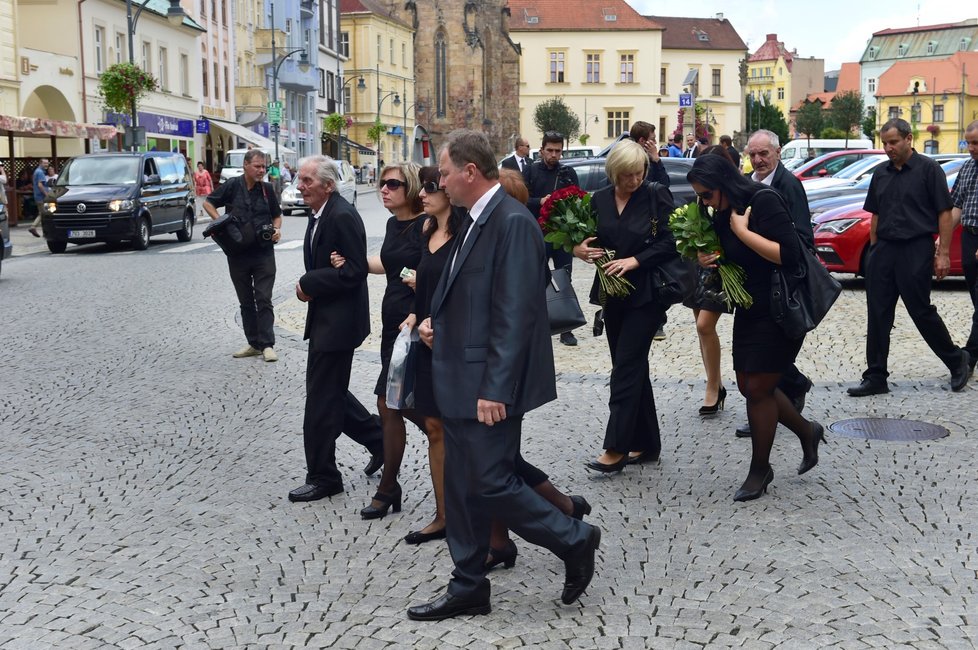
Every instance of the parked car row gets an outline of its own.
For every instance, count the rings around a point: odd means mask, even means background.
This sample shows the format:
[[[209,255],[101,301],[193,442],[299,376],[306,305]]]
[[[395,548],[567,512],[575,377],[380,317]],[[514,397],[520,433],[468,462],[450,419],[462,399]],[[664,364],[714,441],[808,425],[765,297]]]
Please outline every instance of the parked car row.
[[[284,188],[280,197],[280,203],[283,215],[290,216],[294,213],[309,214],[311,209],[305,204],[301,195],[298,190],[298,174],[296,174],[288,185]],[[339,178],[338,189],[340,195],[355,207],[357,200],[356,175],[349,162],[334,160]]]

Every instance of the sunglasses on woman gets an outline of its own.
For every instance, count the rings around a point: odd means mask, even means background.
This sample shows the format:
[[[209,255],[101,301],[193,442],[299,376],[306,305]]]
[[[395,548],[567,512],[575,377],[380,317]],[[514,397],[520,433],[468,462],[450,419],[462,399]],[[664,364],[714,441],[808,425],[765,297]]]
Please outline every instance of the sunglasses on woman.
[[[696,193],[699,198],[705,201],[708,201],[712,199],[714,195],[714,191],[710,190],[705,191]]]
[[[407,185],[407,183],[398,179],[390,179],[382,180],[380,183],[380,187],[386,187],[389,191],[394,191],[398,189]]]
[[[432,194],[441,191],[441,189],[438,182],[434,181],[431,181],[423,183],[422,188],[426,194]]]

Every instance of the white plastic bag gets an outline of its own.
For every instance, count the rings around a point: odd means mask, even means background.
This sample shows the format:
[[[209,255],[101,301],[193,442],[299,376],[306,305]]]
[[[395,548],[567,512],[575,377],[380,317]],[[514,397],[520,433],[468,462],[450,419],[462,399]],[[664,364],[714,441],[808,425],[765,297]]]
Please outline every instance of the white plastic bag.
[[[419,341],[417,328],[403,328],[395,340],[388,371],[386,398],[387,407],[396,410],[413,408],[414,401],[415,363]]]

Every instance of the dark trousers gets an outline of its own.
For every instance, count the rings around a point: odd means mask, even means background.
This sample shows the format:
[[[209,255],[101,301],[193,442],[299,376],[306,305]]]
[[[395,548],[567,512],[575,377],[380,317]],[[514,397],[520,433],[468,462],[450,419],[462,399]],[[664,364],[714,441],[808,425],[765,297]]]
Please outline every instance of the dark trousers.
[[[378,418],[372,416],[348,390],[353,354],[353,350],[332,352],[316,352],[309,350],[307,360],[305,409],[303,423],[304,448],[307,466],[306,483],[323,486],[342,487],[342,477],[336,465],[335,456],[336,440],[342,432],[374,454],[382,454],[382,433]]]
[[[785,371],[778,383],[777,388],[781,390],[789,399],[794,399],[802,396],[808,391],[811,385],[810,379],[801,373],[795,364],[791,364]]]
[[[485,598],[489,597],[489,583],[486,577],[485,559],[489,551],[490,520],[496,518],[505,521],[509,528],[530,543],[544,547],[562,558],[587,540],[590,526],[562,513],[535,492],[515,474],[514,465],[520,446],[522,416],[516,415],[490,427],[475,420],[445,418],[445,495],[448,545],[455,567],[448,591],[455,596]]]
[[[649,353],[654,334],[665,321],[665,313],[655,302],[639,307],[628,306],[617,300],[609,299],[604,309],[605,330],[608,340],[612,362],[609,405],[610,411],[604,442],[604,449],[624,453],[635,451],[649,452],[654,456],[661,452],[660,432],[649,372]]]
[[[961,259],[966,282],[973,306],[975,310],[972,317],[972,326],[965,347],[973,359],[978,359],[978,261],[975,256],[978,245],[978,229],[974,233],[963,227],[961,235]]]
[[[949,369],[956,369],[961,359],[961,350],[953,342],[943,321],[930,301],[931,281],[933,272],[934,244],[931,237],[926,236],[904,241],[878,240],[867,259],[866,282],[868,322],[866,354],[867,358],[867,370],[862,374],[865,379],[884,382],[888,376],[887,363],[891,330],[893,325],[897,300],[902,299],[909,315],[926,343]]]
[[[274,326],[274,315],[272,303],[272,292],[275,280],[276,268],[273,248],[268,248],[245,254],[228,256],[229,271],[239,302],[243,328],[248,343],[254,348],[261,350],[267,347],[273,347],[275,343]]]

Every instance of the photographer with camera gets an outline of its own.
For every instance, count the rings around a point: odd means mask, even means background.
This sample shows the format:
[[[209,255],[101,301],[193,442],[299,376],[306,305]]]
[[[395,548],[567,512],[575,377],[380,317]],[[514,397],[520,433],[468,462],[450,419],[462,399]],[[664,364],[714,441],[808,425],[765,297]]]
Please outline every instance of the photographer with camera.
[[[229,271],[240,305],[243,329],[248,342],[248,346],[232,354],[235,359],[261,355],[267,363],[276,361],[272,293],[276,270],[273,245],[281,239],[281,211],[277,197],[271,185],[261,180],[266,172],[265,153],[255,148],[245,153],[242,175],[221,185],[207,197],[203,208],[213,220],[219,219],[217,208],[223,207],[241,223],[252,227],[255,235],[253,244],[242,251],[228,254]]]

